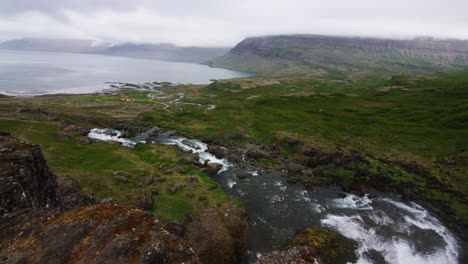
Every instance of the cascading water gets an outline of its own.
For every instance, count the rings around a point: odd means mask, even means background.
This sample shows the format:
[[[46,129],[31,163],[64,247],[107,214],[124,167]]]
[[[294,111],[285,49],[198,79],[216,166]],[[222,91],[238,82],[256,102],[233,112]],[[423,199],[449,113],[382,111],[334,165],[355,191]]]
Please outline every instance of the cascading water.
[[[405,202],[396,195],[374,192],[362,197],[343,193],[337,188],[316,188],[310,191],[300,184],[289,184],[280,172],[267,172],[254,167],[249,167],[244,164],[233,164],[225,159],[219,159],[207,151],[208,145],[198,140],[181,137],[170,133],[159,135],[156,141],[162,144],[175,145],[185,151],[199,154],[199,163],[215,162],[223,165],[222,170],[212,179],[222,185],[227,193],[239,198],[245,205],[249,216],[249,251],[245,259],[246,263],[254,262],[256,256],[284,247],[298,232],[312,226],[328,227],[355,241],[358,246],[356,253],[358,257],[357,263],[393,263],[397,264],[442,263],[458,263],[460,251],[459,244],[454,236],[441,222],[422,207],[412,202]],[[92,129],[89,137],[100,140],[111,141],[115,140],[131,147],[141,142],[145,142],[150,132],[131,139],[120,139],[121,131],[106,129]],[[247,172],[252,176],[241,179],[236,176]]]

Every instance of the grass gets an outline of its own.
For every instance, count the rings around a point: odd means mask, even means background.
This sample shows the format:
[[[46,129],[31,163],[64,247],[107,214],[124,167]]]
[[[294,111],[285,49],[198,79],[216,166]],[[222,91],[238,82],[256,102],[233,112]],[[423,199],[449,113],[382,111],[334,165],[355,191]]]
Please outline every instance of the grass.
[[[153,125],[185,132],[197,137],[211,136],[226,143],[240,145],[249,141],[276,146],[278,151],[293,161],[301,159],[301,150],[284,142],[289,135],[298,138],[305,144],[335,150],[339,148],[346,152],[350,150],[398,161],[416,161],[430,171],[449,191],[434,189],[428,180],[397,166],[390,167],[375,159],[371,159],[370,170],[395,182],[404,182],[413,184],[427,195],[448,202],[459,216],[467,216],[463,198],[453,198],[452,190],[466,197],[468,186],[467,172],[468,156],[464,150],[468,144],[468,74],[467,70],[441,73],[430,76],[403,75],[386,78],[377,77],[356,79],[352,76],[337,71],[324,74],[300,73],[265,75],[226,81],[216,81],[206,86],[165,87],[167,93],[184,92],[187,97],[183,100],[204,104],[216,104],[216,110],[206,110],[204,106],[183,105],[179,108],[164,103],[168,99],[152,100],[147,97],[148,92],[136,91],[113,95],[97,95],[0,99],[0,112],[5,118],[0,119],[1,130],[9,131],[19,137],[41,145],[51,166],[57,173],[74,175],[83,185],[86,191],[101,198],[113,197],[133,204],[141,192],[155,189],[161,194],[156,199],[155,213],[173,220],[181,220],[186,211],[196,211],[199,206],[221,207],[224,202],[236,201],[228,197],[219,189],[209,190],[214,182],[190,166],[183,166],[187,173],[179,173],[176,168],[183,153],[171,146],[149,145],[139,146],[133,150],[122,146],[108,143],[85,145],[78,145],[79,133],[69,132],[70,140],[58,140],[59,123],[46,115],[21,113],[15,110],[26,105],[30,108],[38,107],[70,123],[84,128],[113,127],[126,120],[127,126]],[[192,176],[198,178],[199,188],[185,188],[176,194],[168,193],[165,183],[149,187],[137,186],[149,175],[189,185],[187,180]],[[349,179],[359,181],[370,181],[365,177],[361,178],[353,172],[355,168],[331,168],[325,171],[330,179]],[[129,179],[128,183],[116,182],[112,173],[117,170],[125,172]],[[457,160],[455,165],[445,166],[437,161],[448,158]],[[226,134],[241,133],[247,136],[241,139],[226,139]],[[259,161],[268,166],[278,165],[276,160],[267,159]],[[124,96],[133,97],[136,101],[124,102],[119,100]],[[163,163],[167,165],[163,170],[157,166]]]

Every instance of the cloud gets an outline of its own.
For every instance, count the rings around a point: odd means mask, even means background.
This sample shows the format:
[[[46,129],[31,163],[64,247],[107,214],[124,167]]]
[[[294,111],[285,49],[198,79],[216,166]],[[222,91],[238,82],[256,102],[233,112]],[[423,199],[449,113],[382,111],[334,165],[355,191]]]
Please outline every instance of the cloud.
[[[232,46],[246,37],[258,35],[303,33],[314,34],[395,37],[401,38],[424,35],[468,39],[468,17],[465,13],[468,8],[468,1],[452,0],[398,0],[388,1],[366,0],[280,0],[253,0],[223,1],[205,0],[193,1],[175,0],[167,1],[133,0],[18,0],[0,4],[0,35],[3,40],[12,38],[29,37],[83,38],[117,42],[171,42],[179,45],[214,46]]]

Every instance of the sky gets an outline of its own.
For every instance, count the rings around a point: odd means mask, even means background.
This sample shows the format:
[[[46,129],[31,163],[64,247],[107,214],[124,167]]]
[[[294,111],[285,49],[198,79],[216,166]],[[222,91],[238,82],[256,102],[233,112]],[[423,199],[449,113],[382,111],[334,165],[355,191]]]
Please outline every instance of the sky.
[[[233,46],[247,37],[282,34],[309,34],[396,38],[408,38],[420,36],[430,36],[440,38],[453,38],[468,39],[468,0],[281,0],[107,0],[0,0],[0,41],[18,38],[62,38],[85,39],[116,43],[130,42],[141,43],[173,43],[180,46]]]

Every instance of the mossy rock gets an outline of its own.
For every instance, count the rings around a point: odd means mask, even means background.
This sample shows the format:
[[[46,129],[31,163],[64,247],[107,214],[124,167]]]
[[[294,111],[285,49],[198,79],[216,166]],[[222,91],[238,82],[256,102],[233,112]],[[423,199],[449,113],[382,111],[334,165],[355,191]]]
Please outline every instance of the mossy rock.
[[[326,264],[353,263],[357,261],[357,257],[354,253],[357,247],[355,242],[335,232],[325,229],[316,227],[312,227],[307,229],[302,233],[295,237],[291,244],[294,246],[307,246],[313,248],[321,259]]]

